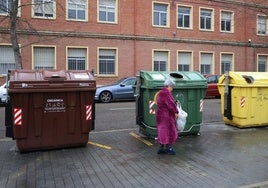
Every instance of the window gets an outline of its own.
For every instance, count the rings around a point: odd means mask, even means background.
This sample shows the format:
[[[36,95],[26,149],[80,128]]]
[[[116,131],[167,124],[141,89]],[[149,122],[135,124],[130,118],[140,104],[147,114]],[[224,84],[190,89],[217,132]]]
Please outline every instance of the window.
[[[182,6],[178,7],[178,27],[183,28],[191,28],[191,8],[189,7],[180,7]]]
[[[210,74],[213,72],[211,72],[213,61],[213,54],[211,53],[201,53],[201,60],[200,67],[201,71],[200,69],[201,74]]]
[[[221,54],[221,74],[223,74],[228,71],[231,71],[232,68],[233,54]]]
[[[258,72],[267,72],[268,59],[268,55],[258,55]]]
[[[167,71],[168,54],[168,52],[159,51],[155,51],[154,54],[153,67],[154,65],[153,70],[156,71]]]
[[[55,1],[53,0],[33,0],[33,9],[34,15],[33,15],[34,17],[53,18],[55,17]]]
[[[68,70],[84,70],[86,69],[87,49],[70,48],[68,50]]]
[[[116,73],[115,68],[116,70],[116,59],[117,53],[115,49],[99,49],[99,74],[108,75],[115,75]]]
[[[203,30],[212,30],[213,28],[212,29],[213,14],[212,10],[206,9],[201,9],[200,12],[200,29]]]
[[[192,60],[192,52],[178,52],[178,70],[181,71],[190,71],[190,67]]]
[[[0,14],[6,15],[9,14],[12,0],[1,0],[0,3]]]
[[[233,14],[232,12],[222,11],[221,12],[221,31],[226,32],[233,32],[233,25],[235,25],[231,22],[233,22]]]
[[[261,35],[266,35],[267,33],[267,20],[268,20],[266,16],[258,16],[258,21],[257,19],[258,27],[257,33]]]
[[[105,22],[116,23],[117,21],[117,15],[116,0],[100,0],[98,1],[99,3],[99,21],[101,22]]]
[[[87,1],[85,0],[68,0],[68,19],[77,20],[87,20],[86,16],[87,14]]]
[[[165,4],[154,3],[153,6],[153,25],[156,26],[164,26],[164,27],[168,26],[168,6],[169,5]]]
[[[55,48],[53,47],[35,47],[33,48],[34,62],[34,69],[53,69],[55,64]]]
[[[0,74],[7,74],[7,71],[10,69],[15,69],[15,61],[13,49],[11,46],[9,46],[3,45],[5,46],[0,46]]]

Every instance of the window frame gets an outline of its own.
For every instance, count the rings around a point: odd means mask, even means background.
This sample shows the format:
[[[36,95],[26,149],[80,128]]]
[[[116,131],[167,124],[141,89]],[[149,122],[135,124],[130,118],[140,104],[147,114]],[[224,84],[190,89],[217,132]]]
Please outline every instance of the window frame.
[[[220,31],[226,33],[234,33],[234,12],[232,11],[225,10],[221,10],[220,13]],[[224,20],[223,15],[223,13],[229,13],[231,14],[230,25],[230,30],[223,30],[222,27],[222,21],[224,21],[223,18]],[[225,24],[226,26],[226,22],[225,20]]]
[[[200,7],[199,10],[199,30],[204,31],[214,31],[214,9],[210,8]],[[202,12],[204,12],[205,11],[212,13],[210,15],[210,17],[207,16],[204,18],[210,18],[210,28],[208,29],[207,27],[203,28],[202,27]],[[206,21],[207,19],[205,21],[205,23],[207,23]]]
[[[100,20],[100,12],[101,10],[100,5],[101,7],[100,2],[101,0],[97,0],[97,22],[101,23],[114,24],[118,24],[118,0],[114,0],[115,2],[115,4],[113,8],[114,8],[114,21],[111,21],[107,20],[107,6],[105,7],[106,9],[105,8],[106,12],[106,20]],[[106,0],[103,0],[104,1]]]
[[[83,0],[86,3],[82,5],[86,6],[85,7],[84,10],[85,18],[83,19],[78,18],[77,16],[78,12],[77,14],[78,10],[77,7],[79,3],[75,3],[78,1],[76,0],[66,0],[66,20],[75,21],[80,21],[84,22],[88,21],[88,0]],[[76,18],[69,18],[69,12],[70,8],[69,10],[70,3],[68,2],[73,1],[76,6],[75,12],[76,14]],[[80,0],[78,0],[80,1],[82,0]]]
[[[2,43],[0,43],[0,47],[6,47],[11,48],[12,53],[11,57],[12,56],[11,58],[14,58],[14,63],[1,63],[0,61],[0,64],[4,64],[8,65],[9,64],[13,65],[13,68],[16,69],[16,67],[15,58],[13,53],[15,53],[13,51],[12,44]],[[10,69],[12,69],[12,66],[9,66],[9,69],[8,67],[5,73],[0,72],[0,76],[2,74],[5,74],[3,75],[7,74],[7,70]]]
[[[57,69],[56,58],[56,54],[57,54],[56,50],[56,46],[54,45],[32,45],[32,69],[35,70],[41,70],[39,69],[35,69],[35,54],[34,52],[35,48],[53,48],[54,50],[54,56],[53,61],[54,59],[53,67],[48,69]],[[47,69],[46,67],[43,68]]]
[[[66,70],[87,70],[88,68],[88,47],[78,46],[66,46]],[[81,50],[85,50],[85,60],[84,60],[85,62],[84,67],[85,65],[85,69],[70,69],[69,66],[69,51],[70,49],[74,49],[74,50],[76,49]]]
[[[177,53],[177,71],[192,71],[194,65],[193,64],[193,51],[178,50]],[[179,54],[181,54],[179,53],[190,54],[190,61],[189,65],[188,63],[182,64],[179,63],[180,59],[180,58]],[[181,65],[187,65],[189,66],[189,70],[180,70],[179,67]]]
[[[42,11],[43,15],[38,16],[40,15],[35,15],[37,11],[36,10],[35,6],[38,5],[34,2],[37,0],[32,0],[32,18],[45,19],[56,19],[56,0],[38,0],[36,1],[41,1],[43,2],[39,4],[42,5],[44,5],[46,1],[47,3],[48,1],[52,2],[52,14],[54,14],[50,17],[51,16],[46,16],[44,15],[45,13],[46,12]]]
[[[215,53],[210,51],[200,51],[199,54],[199,69],[201,74],[210,74],[214,74],[215,58]],[[211,60],[212,61],[211,64],[202,64],[202,54],[210,54],[212,55]],[[207,72],[203,72],[202,69],[202,65],[210,65],[210,71],[209,73]]]
[[[170,4],[168,3],[166,3],[154,1],[152,3],[152,26],[155,27],[169,28],[170,26]],[[161,25],[161,24],[162,23],[156,24],[154,23],[155,17],[155,11],[154,6],[155,4],[164,5],[166,6],[166,23],[165,25]],[[160,17],[160,21],[161,23],[161,18]]]
[[[20,17],[21,16],[21,12],[20,3],[21,0],[18,1],[18,7],[19,5],[18,10],[17,16]],[[6,16],[10,14],[8,10],[9,8],[9,6],[5,8],[7,9],[6,13],[1,13],[0,11],[0,16]],[[12,0],[6,0],[8,6],[10,3],[8,2]]]
[[[222,69],[223,63],[223,57],[224,55],[228,55],[232,56],[231,59],[230,66],[230,70],[228,71],[233,71],[234,65],[234,53],[230,52],[221,52],[220,55],[220,70],[221,74],[224,74],[225,72],[224,73]]]
[[[178,4],[177,9],[177,28],[182,29],[193,29],[193,7],[191,6],[189,6]],[[182,8],[188,8],[190,9],[189,14],[189,27],[181,26],[179,26],[179,14],[180,16],[179,10],[180,6]]]
[[[257,54],[257,69],[256,67],[257,72],[268,72],[268,54]],[[260,71],[260,68],[259,70],[260,67],[259,68],[260,63],[259,60],[260,62],[260,56],[266,56],[265,69],[264,71]]]
[[[118,76],[118,48],[114,47],[98,47],[97,50],[97,75],[103,77],[114,77]],[[114,74],[106,74],[100,73],[100,50],[114,50],[115,52],[114,67]]]
[[[256,25],[257,23],[256,30],[257,30],[256,33],[257,35],[262,36],[267,36],[268,34],[268,16],[267,15],[263,15],[259,14],[258,13],[257,18]],[[260,33],[259,34],[260,30],[259,26],[260,22],[259,18],[263,18],[264,20],[265,29],[265,33]]]
[[[152,71],[169,71],[170,69],[170,50],[157,49],[153,49],[152,52]],[[155,70],[155,53],[158,53],[156,52],[163,53],[167,53],[167,57],[166,64],[165,66],[166,70]],[[158,64],[158,68],[159,66],[161,64]]]

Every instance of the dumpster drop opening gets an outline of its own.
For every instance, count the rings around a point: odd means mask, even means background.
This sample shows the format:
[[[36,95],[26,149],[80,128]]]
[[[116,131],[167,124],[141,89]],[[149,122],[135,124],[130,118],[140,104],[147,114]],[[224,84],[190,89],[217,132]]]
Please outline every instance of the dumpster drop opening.
[[[242,75],[242,76],[245,80],[247,83],[252,84],[254,82],[254,78],[252,76]]]
[[[180,74],[176,73],[170,73],[170,76],[174,78],[179,79],[183,78],[184,77]]]

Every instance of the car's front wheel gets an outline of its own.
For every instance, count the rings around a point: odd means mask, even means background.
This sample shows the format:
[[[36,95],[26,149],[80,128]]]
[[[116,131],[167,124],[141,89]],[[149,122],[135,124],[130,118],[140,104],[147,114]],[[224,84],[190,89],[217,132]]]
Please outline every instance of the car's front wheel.
[[[103,91],[100,95],[99,99],[100,99],[101,102],[105,103],[109,103],[110,102],[112,98],[112,94],[108,91]]]

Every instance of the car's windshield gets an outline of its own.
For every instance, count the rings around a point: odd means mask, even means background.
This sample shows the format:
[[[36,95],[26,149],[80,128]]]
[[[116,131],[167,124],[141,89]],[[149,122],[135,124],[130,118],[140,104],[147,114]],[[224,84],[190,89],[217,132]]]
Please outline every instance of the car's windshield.
[[[122,83],[122,84],[127,85],[133,85],[135,81],[135,79],[133,78],[129,79],[128,79],[123,82]]]

